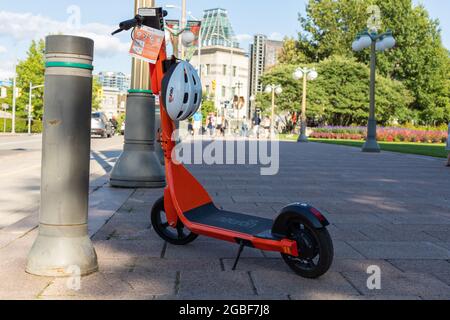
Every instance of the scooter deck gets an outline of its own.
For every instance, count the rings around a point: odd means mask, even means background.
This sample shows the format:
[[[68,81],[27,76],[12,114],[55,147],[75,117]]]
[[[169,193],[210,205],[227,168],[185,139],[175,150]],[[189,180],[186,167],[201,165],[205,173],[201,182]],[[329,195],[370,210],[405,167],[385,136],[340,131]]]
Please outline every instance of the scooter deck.
[[[267,239],[275,239],[272,234],[273,220],[249,215],[222,210],[218,209],[213,203],[211,203],[184,213],[184,216],[191,222],[197,224],[205,225],[229,231],[247,234],[255,237]]]

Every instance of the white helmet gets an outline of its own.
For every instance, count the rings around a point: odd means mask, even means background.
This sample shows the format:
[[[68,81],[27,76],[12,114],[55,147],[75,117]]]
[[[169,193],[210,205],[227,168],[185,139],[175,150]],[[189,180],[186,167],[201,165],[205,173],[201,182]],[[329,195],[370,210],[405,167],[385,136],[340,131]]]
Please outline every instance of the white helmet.
[[[196,113],[200,106],[202,101],[202,88],[201,81],[195,69],[187,62],[181,61],[171,66],[169,70],[165,75],[162,82],[162,95],[163,103],[171,119],[175,121],[181,121],[187,119]]]

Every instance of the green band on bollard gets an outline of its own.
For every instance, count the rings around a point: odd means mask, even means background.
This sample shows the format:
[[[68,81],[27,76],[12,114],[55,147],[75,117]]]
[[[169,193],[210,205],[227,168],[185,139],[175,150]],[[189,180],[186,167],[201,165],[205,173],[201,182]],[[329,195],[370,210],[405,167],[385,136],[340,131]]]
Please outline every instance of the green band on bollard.
[[[68,62],[47,62],[45,66],[46,68],[55,67],[75,68],[82,69],[93,70],[94,68],[94,66],[87,64],[78,63]]]
[[[142,93],[153,94],[153,91],[151,90],[135,89],[132,89],[128,90],[128,93]]]

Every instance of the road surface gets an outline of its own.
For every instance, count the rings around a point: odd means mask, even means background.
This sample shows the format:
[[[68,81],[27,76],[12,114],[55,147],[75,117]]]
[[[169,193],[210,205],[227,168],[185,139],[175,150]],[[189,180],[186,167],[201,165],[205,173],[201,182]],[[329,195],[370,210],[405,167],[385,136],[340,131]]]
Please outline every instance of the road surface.
[[[0,135],[0,230],[23,219],[32,214],[37,214],[39,206],[40,194],[41,160],[42,144],[42,135],[36,135],[30,136],[26,135]],[[91,168],[91,178],[93,179],[111,170],[112,166],[119,155],[123,145],[123,137],[114,137],[110,139],[92,139]]]

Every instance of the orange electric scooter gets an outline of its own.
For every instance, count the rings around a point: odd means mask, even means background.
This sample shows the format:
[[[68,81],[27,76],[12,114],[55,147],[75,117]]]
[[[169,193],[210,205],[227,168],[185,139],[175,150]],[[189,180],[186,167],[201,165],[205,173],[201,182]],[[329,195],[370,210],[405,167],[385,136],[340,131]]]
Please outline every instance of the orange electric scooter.
[[[151,213],[151,220],[154,229],[161,238],[174,245],[186,245],[192,242],[200,235],[238,244],[239,250],[233,269],[235,270],[245,246],[266,251],[280,252],[284,260],[294,272],[303,277],[310,278],[318,278],[327,272],[332,264],[334,252],[331,238],[326,228],[330,224],[322,213],[316,209],[304,203],[296,203],[286,206],[275,220],[239,213],[231,212],[218,209],[207,192],[197,180],[193,177],[183,165],[174,161],[172,153],[176,144],[172,138],[176,129],[175,124],[169,116],[161,99],[161,124],[160,141],[164,151],[167,186],[164,192],[164,197],[156,202]],[[135,18],[121,23],[120,28],[116,33],[145,25],[160,30],[164,30],[164,18],[167,13],[160,8],[141,9]],[[167,60],[165,43],[163,43],[156,65],[150,64],[151,80],[151,88],[154,94],[161,94],[161,84],[166,71],[176,62],[175,58]]]

